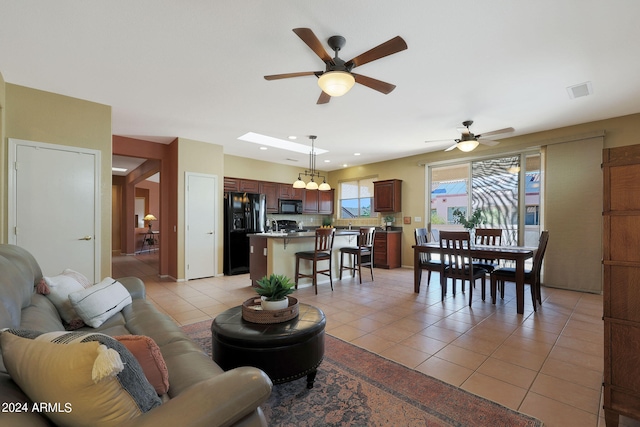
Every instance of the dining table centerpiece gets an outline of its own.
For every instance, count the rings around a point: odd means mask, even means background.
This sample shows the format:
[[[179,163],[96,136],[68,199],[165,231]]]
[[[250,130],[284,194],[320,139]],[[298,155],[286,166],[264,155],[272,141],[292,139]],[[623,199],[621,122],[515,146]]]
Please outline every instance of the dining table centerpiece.
[[[279,275],[274,273],[269,276],[265,276],[261,279],[257,281],[257,285],[256,292],[263,298],[261,303],[263,310],[277,310],[287,308],[289,304],[289,300],[287,295],[291,294],[294,290],[295,283],[290,280],[286,275]]]

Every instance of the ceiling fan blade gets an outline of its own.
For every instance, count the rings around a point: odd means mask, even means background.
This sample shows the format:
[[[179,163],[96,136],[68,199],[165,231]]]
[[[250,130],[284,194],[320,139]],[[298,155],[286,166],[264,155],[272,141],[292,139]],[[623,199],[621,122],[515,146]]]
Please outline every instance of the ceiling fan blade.
[[[484,139],[480,139],[477,141],[481,144],[488,146],[495,146],[499,144],[501,142],[499,141]]]
[[[328,103],[331,99],[331,96],[327,94],[323,91],[321,91],[321,93],[318,99],[317,104],[324,104]]]
[[[289,78],[298,77],[303,76],[318,75],[318,73],[322,74],[322,72],[297,72],[295,73],[290,73],[271,75],[265,76],[263,77],[267,80],[273,80]]]
[[[406,43],[399,35],[361,54],[346,62],[345,65],[348,69],[359,66],[386,56],[391,55],[408,48]]]
[[[369,77],[352,73],[351,73],[354,77],[356,82],[363,85],[380,92],[384,94],[387,94],[394,90],[396,86],[392,84],[388,83]]]
[[[445,152],[450,151],[456,148],[458,143],[455,143],[455,144],[451,146],[444,150]]]
[[[515,130],[514,128],[510,127],[506,128],[483,133],[480,135],[478,135],[478,138],[483,137],[491,136],[505,133],[514,132]]]
[[[328,62],[333,63],[333,59],[327,52],[320,41],[310,28],[294,28],[293,32],[301,38],[316,54],[318,56],[326,63]]]

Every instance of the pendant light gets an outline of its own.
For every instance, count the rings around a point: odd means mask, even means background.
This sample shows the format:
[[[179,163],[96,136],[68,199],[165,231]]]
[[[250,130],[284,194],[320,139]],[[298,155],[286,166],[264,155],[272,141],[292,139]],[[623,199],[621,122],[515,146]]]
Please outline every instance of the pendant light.
[[[309,156],[309,170],[299,173],[297,180],[293,184],[293,188],[301,189],[326,191],[331,190],[330,185],[326,181],[325,176],[322,176],[316,169],[316,155],[314,145],[314,141],[318,137],[314,135],[310,135],[311,143],[311,150]],[[306,184],[301,178],[302,175],[311,177],[310,181]],[[315,179],[316,178],[322,178],[322,182],[319,186]]]

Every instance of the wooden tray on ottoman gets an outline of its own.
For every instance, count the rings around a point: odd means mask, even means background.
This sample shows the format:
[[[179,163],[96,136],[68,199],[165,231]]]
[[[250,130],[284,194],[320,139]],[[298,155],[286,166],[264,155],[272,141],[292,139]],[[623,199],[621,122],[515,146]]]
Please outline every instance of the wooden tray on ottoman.
[[[287,308],[276,310],[261,310],[261,298],[252,298],[245,301],[242,305],[242,315],[243,319],[249,322],[263,324],[269,324],[286,322],[298,316],[299,312],[299,307],[298,300],[294,297],[288,296],[289,304]]]

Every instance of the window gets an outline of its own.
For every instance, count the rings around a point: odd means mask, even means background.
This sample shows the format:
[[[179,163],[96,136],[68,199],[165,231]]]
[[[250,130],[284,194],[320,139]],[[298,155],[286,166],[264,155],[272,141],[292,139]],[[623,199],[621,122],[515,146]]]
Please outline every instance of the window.
[[[344,219],[355,218],[368,218],[378,216],[372,211],[373,203],[373,181],[377,178],[369,178],[344,182],[340,183],[340,218]]]

